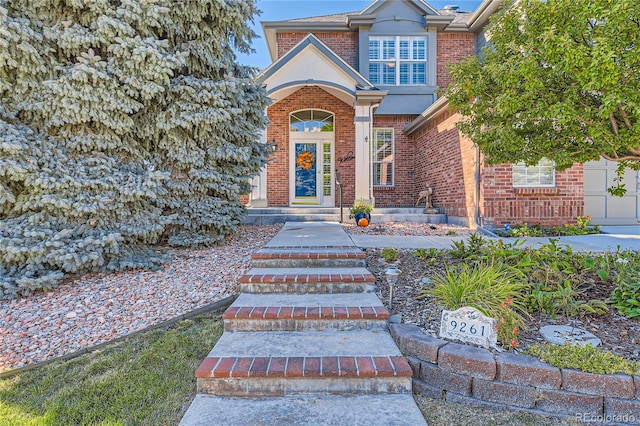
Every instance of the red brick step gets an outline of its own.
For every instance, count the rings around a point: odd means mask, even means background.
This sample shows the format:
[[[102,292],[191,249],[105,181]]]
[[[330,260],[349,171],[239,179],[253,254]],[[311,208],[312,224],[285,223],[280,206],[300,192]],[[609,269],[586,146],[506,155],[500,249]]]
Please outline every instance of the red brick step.
[[[252,266],[259,268],[283,268],[316,267],[366,267],[366,255],[361,249],[354,247],[308,247],[304,248],[292,247],[272,247],[262,249],[252,254]]]
[[[363,292],[377,280],[366,268],[252,268],[239,279],[241,292],[252,293],[336,293]]]

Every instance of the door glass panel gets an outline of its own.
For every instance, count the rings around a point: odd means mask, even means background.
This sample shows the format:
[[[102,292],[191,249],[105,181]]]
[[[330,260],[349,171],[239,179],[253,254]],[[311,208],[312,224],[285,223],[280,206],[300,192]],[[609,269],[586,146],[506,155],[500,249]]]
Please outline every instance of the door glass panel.
[[[323,145],[323,196],[331,196],[332,189],[331,180],[332,175],[331,160],[331,143],[326,143],[326,141]]]
[[[317,179],[316,172],[317,168],[316,147],[316,143],[295,143],[295,197],[317,197]]]

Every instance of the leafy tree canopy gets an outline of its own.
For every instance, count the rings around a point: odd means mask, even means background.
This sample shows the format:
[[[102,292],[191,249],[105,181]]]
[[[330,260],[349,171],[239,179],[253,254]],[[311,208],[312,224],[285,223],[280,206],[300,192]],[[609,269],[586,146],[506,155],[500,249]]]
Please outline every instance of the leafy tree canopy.
[[[620,179],[626,168],[640,169],[640,55],[640,3],[636,0],[523,0],[506,6],[491,21],[487,30],[490,40],[478,57],[471,57],[450,68],[453,82],[445,92],[451,106],[466,117],[459,123],[459,129],[473,140],[486,155],[487,161],[492,164],[524,162],[531,166],[544,157],[553,160],[560,171],[576,162],[582,163],[603,158],[618,162],[618,182],[609,191],[617,195],[626,193]]]

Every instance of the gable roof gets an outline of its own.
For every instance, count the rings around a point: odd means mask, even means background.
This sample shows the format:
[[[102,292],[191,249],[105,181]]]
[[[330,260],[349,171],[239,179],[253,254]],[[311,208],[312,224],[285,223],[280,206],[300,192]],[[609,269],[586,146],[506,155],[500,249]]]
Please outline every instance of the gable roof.
[[[426,15],[439,15],[438,11],[431,6],[423,0],[408,0],[404,2],[411,6],[415,9]],[[365,15],[363,14],[375,14],[380,8],[384,6],[389,2],[394,0],[375,0],[361,11],[357,14]]]
[[[386,91],[376,90],[371,82],[352,67],[314,35],[310,33],[293,48],[263,71],[256,77],[257,81],[266,86],[267,93],[272,100],[277,101],[286,97],[303,87],[312,86],[319,87],[346,103],[351,104],[358,99],[364,99],[375,92],[375,97],[378,101],[386,95]]]
[[[306,37],[284,55],[274,62],[257,76],[257,81],[261,83],[279,71],[283,66],[291,61],[295,57],[310,46],[315,47],[323,56],[340,69],[349,77],[355,81],[355,85],[361,88],[372,88],[373,84],[370,82],[327,46],[313,34],[309,33]]]

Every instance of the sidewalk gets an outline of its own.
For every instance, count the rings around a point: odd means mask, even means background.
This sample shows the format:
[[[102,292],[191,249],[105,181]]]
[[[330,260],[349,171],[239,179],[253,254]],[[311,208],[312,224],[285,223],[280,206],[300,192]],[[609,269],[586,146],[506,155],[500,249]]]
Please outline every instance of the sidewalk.
[[[627,233],[623,234],[615,234],[603,233],[592,235],[556,237],[540,237],[518,238],[517,239],[524,241],[523,245],[533,247],[549,243],[552,239],[557,240],[559,245],[568,245],[575,251],[587,251],[594,252],[615,251],[618,247],[622,250],[632,249],[636,251],[640,249],[640,233],[636,234]],[[410,249],[428,248],[447,249],[451,248],[454,241],[466,240],[466,237],[456,236],[449,237],[445,236],[404,236],[370,235],[350,235],[351,239],[356,246],[363,248],[383,248],[388,247]],[[516,242],[515,238],[500,238],[506,243]],[[611,232],[615,232],[617,227],[602,227]],[[623,227],[624,232],[633,232],[633,227]],[[497,238],[486,237],[493,240]]]

